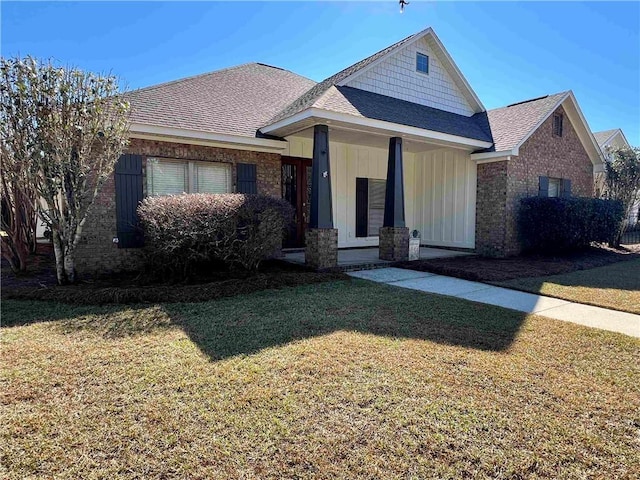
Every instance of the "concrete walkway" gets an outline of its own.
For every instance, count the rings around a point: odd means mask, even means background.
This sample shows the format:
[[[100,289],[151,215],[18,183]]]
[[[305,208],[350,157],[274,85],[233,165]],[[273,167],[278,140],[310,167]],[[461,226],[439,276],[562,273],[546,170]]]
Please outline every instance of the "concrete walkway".
[[[499,306],[527,313],[535,313],[547,317],[620,333],[640,338],[640,315],[576,303],[545,296],[522,292],[475,282],[429,273],[391,267],[373,270],[365,270],[348,273],[354,277],[414,290],[451,296],[477,302]]]

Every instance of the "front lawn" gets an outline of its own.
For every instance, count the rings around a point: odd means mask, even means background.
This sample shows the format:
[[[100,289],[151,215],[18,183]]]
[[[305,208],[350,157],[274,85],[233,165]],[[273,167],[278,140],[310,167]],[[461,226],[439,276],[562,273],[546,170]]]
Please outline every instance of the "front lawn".
[[[572,301],[640,314],[640,259],[618,263],[603,267],[577,271],[565,274],[530,278],[523,278],[499,282],[493,282],[497,285],[547,295]]]
[[[2,301],[1,375],[2,437],[1,478],[324,478],[634,478],[640,469],[637,452],[640,429],[640,372],[637,339],[496,307],[355,280],[339,281],[260,292],[201,303],[94,307],[16,300]]]

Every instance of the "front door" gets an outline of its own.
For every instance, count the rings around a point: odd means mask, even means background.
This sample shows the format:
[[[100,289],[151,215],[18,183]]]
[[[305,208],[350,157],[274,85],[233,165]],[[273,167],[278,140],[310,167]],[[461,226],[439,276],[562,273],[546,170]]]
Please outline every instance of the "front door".
[[[304,247],[304,238],[310,215],[311,179],[311,160],[291,157],[282,157],[282,197],[290,203],[294,208],[294,219],[287,231],[284,244],[284,248],[295,248]]]

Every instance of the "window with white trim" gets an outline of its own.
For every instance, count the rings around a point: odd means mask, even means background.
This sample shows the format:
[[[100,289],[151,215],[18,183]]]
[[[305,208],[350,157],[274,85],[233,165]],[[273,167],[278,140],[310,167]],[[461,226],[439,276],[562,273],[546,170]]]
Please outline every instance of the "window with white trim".
[[[558,178],[554,178],[550,177],[548,180],[548,197],[560,197],[562,192],[562,179]]]
[[[416,55],[416,70],[421,73],[428,74],[429,72],[429,57],[425,54],[417,52]]]
[[[162,195],[174,195],[184,193],[228,193],[232,191],[232,175],[231,164],[215,162],[190,161],[161,158],[147,158],[146,170],[147,188],[147,195],[153,196]]]

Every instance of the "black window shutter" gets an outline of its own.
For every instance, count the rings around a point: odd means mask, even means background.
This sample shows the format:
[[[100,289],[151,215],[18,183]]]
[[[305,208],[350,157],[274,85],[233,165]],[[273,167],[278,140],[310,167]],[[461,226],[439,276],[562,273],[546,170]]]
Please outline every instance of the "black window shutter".
[[[571,180],[569,179],[562,179],[562,190],[561,195],[566,198],[571,197]]]
[[[245,164],[239,163],[237,166],[237,193],[252,194],[257,194],[257,183],[256,164]]]
[[[538,196],[541,197],[548,197],[549,195],[549,181],[548,177],[544,176],[539,176],[539,187]]]
[[[143,246],[144,240],[137,213],[138,204],[143,198],[142,156],[127,154],[121,156],[115,167],[115,181],[116,213],[118,244],[118,248],[138,248]]]
[[[368,178],[356,178],[356,237],[368,237]]]

